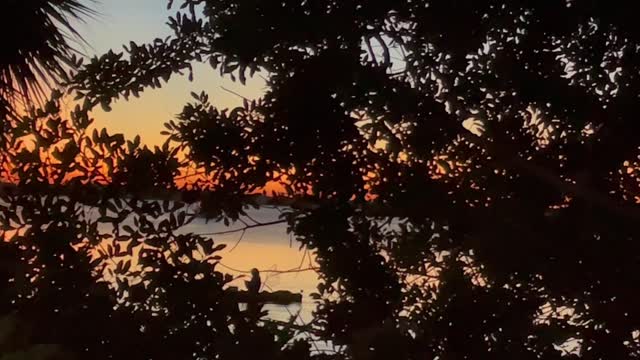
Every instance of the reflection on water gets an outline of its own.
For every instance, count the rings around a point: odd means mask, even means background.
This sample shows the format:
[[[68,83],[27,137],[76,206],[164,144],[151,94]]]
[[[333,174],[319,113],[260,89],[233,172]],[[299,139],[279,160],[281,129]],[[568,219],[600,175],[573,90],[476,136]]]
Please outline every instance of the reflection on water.
[[[318,281],[317,272],[308,269],[317,267],[313,254],[301,248],[301,244],[287,234],[287,224],[276,224],[248,229],[244,234],[240,231],[219,235],[210,235],[216,244],[227,244],[227,247],[218,253],[222,258],[217,270],[234,275],[235,279],[229,286],[236,286],[240,289],[245,289],[244,281],[250,278],[250,269],[255,268],[260,270],[262,281],[262,290],[274,291],[284,290],[303,294],[302,303],[285,306],[268,304],[263,308],[269,311],[269,317],[275,320],[289,321],[290,317],[298,315],[297,324],[302,325],[311,321],[314,303],[309,295],[315,291]],[[239,229],[246,226],[240,222],[228,226],[214,221],[207,221],[203,218],[199,218],[180,229],[179,233],[207,234]],[[246,210],[253,222],[266,223],[279,220],[280,210],[273,207],[263,207],[258,210],[254,209]],[[111,232],[111,225],[99,222],[98,229],[105,234]],[[100,216],[97,210],[88,208],[88,215],[95,220]],[[127,218],[120,225],[133,225],[132,218]],[[137,261],[133,259],[132,266],[136,266]]]
[[[299,313],[300,321],[307,323],[311,320],[314,304],[309,294],[316,291],[318,280],[317,273],[313,271],[289,271],[297,269],[308,269],[316,266],[313,254],[300,248],[301,244],[286,233],[286,223],[248,229],[244,235],[240,232],[213,236],[214,240],[218,243],[224,243],[228,245],[220,254],[222,258],[219,270],[239,277],[229,285],[244,289],[244,280],[250,279],[249,270],[254,267],[260,270],[264,290],[286,290],[303,294],[303,300],[301,304],[293,304],[288,306],[274,305],[265,305],[265,310],[269,310],[269,316],[275,320],[288,321],[291,316]],[[207,222],[203,219],[197,219],[183,229],[184,232],[201,233],[219,232],[231,229],[242,228],[243,224],[233,224],[227,227],[222,223]],[[280,213],[276,208],[262,208],[247,211],[249,216],[259,222],[264,223],[277,220]]]

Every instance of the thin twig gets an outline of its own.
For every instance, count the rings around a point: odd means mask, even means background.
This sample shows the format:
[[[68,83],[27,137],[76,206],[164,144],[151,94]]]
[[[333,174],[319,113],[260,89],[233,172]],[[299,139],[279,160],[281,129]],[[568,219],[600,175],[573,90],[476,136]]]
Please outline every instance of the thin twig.
[[[287,270],[259,270],[260,273],[273,273],[277,274],[292,273],[312,271],[317,271],[320,269],[316,267],[307,267],[309,268],[304,268],[300,269],[296,268]],[[217,264],[227,269],[238,273],[249,274],[252,272],[249,270],[243,270],[234,268],[224,264],[220,262]]]
[[[303,325],[300,325],[293,323],[286,322],[278,320],[269,319],[264,321],[267,322],[275,324],[292,329],[300,331],[305,332],[319,336],[320,332],[319,331],[312,328],[311,325],[307,324]]]
[[[378,225],[377,230],[377,231],[381,231],[385,226],[390,225],[393,219],[394,218],[388,217],[385,221]]]
[[[228,89],[223,86],[221,86],[221,89],[239,97],[245,100],[249,101],[250,99],[247,98],[232,90]]]
[[[254,219],[254,218],[247,214],[243,215],[248,218],[248,219],[252,221],[256,224],[259,224],[260,222]]]
[[[388,67],[391,65],[390,54],[389,48],[380,35],[381,34],[375,34],[374,37],[380,44],[382,46],[383,52],[384,64],[382,64],[386,67]]]
[[[376,57],[371,45],[370,37],[366,37],[365,42],[367,46],[368,50],[371,55],[373,63],[377,66],[378,64]]]
[[[232,252],[240,243],[244,236],[246,232],[246,228],[245,230],[243,230],[240,236],[235,244],[229,251],[230,252]]]
[[[304,263],[304,261],[307,255],[308,251],[308,250],[305,246],[305,252],[304,250],[303,256],[300,263],[297,268],[300,269]]]
[[[202,175],[206,175],[206,172],[204,171],[200,172],[198,172],[193,174],[189,174],[182,176],[180,176],[173,179],[175,180],[184,180],[193,177]]]
[[[197,235],[204,236],[215,236],[229,234],[238,232],[242,232],[250,229],[264,226],[268,226],[272,225],[281,224],[286,222],[286,220],[278,220],[274,221],[254,224],[252,225],[248,225],[242,228],[223,231],[218,232],[206,233],[201,233]]]

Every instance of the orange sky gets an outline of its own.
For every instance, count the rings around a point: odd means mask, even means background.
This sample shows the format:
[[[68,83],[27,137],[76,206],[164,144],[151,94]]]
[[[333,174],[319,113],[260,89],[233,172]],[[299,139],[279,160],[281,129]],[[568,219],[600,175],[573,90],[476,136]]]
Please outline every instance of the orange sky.
[[[214,105],[221,108],[229,108],[241,105],[242,99],[222,89],[224,87],[251,99],[259,97],[263,93],[264,81],[258,76],[248,80],[246,87],[227,78],[223,79],[209,65],[197,64],[194,67],[194,81],[190,82],[186,76],[175,75],[162,89],[148,89],[138,99],[132,97],[128,102],[123,99],[113,104],[111,112],[107,113],[98,108],[93,112],[97,127],[105,127],[112,133],[122,133],[128,138],[132,138],[139,133],[144,143],[150,145],[160,145],[165,138],[159,133],[164,129],[163,123],[175,117],[186,103],[192,100],[190,93],[206,91]],[[166,24],[167,17],[176,11],[166,11],[166,1],[150,0],[109,0],[92,4],[99,14],[96,19],[90,19],[85,23],[77,24],[78,30],[90,46],[76,46],[85,54],[90,56],[103,54],[111,49],[117,52],[123,51],[122,45],[134,41],[139,44],[153,41],[157,37],[170,36],[170,30]]]

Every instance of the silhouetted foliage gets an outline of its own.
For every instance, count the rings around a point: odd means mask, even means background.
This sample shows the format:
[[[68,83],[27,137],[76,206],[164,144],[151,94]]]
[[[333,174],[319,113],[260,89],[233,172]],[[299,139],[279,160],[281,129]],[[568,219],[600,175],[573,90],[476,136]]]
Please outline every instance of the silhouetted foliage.
[[[73,23],[93,14],[91,9],[78,0],[52,0],[32,1],[8,0],[3,3],[3,10],[0,16],[0,32],[4,34],[0,56],[0,92],[4,100],[10,100],[15,101],[22,97],[45,96],[43,85],[53,83],[64,80],[68,81],[67,71],[69,66],[74,66],[78,64],[78,60],[72,45],[70,41],[83,42]]]
[[[601,1],[420,1],[184,0],[169,24],[175,34],[145,45],[129,44],[124,53],[110,52],[75,70],[68,89],[81,102],[65,121],[61,119],[58,92],[44,108],[5,123],[3,167],[18,186],[3,193],[0,223],[4,225],[3,276],[8,284],[3,309],[40,324],[33,338],[94,357],[187,358],[201,356],[226,358],[463,359],[632,359],[640,356],[640,240],[637,173],[639,141],[634,106],[640,95],[640,35],[633,12],[620,4]],[[172,178],[186,166],[198,169],[209,183],[193,183],[184,198],[201,198],[204,214],[219,221],[234,222],[243,214],[245,196],[274,180],[283,182],[287,196],[302,198],[311,206],[292,207],[283,214],[291,233],[317,256],[320,274],[314,323],[308,330],[320,339],[342,346],[337,354],[310,351],[312,343],[291,340],[295,329],[277,327],[256,310],[241,313],[222,288],[232,279],[216,270],[220,247],[207,237],[177,231],[193,219],[183,202],[162,202],[140,199],[151,190],[178,188]],[[191,69],[193,62],[206,62],[223,75],[243,83],[258,71],[267,78],[265,95],[231,110],[218,110],[205,93],[193,93],[194,101],[166,125],[167,143],[154,151],[103,130],[88,136],[89,111],[98,104],[108,111],[113,102],[161,85],[174,73]],[[97,220],[84,213],[88,206],[99,212]]]
[[[111,135],[104,130],[90,134],[59,118],[59,92],[46,106],[54,111],[30,110],[34,117],[24,116],[20,122],[13,121],[5,150],[9,161],[3,164],[14,183],[4,185],[0,196],[1,246],[0,276],[3,285],[0,309],[8,324],[19,323],[19,329],[8,328],[7,333],[17,332],[20,337],[3,346],[3,353],[49,351],[54,356],[106,359],[115,358],[144,358],[163,359],[213,357],[228,359],[243,358],[256,351],[271,359],[290,359],[302,349],[297,345],[283,349],[287,342],[278,342],[274,332],[259,324],[264,314],[243,312],[223,288],[233,277],[216,270],[224,244],[215,244],[214,239],[183,231],[197,214],[189,211],[185,202],[148,200],[149,192],[143,185],[159,191],[174,186],[171,179],[177,160],[168,152],[140,147],[139,140],[125,141],[121,135]],[[146,161],[151,170],[143,174],[139,164]],[[41,138],[26,146],[32,136]],[[284,334],[291,334],[293,330],[279,329]],[[31,130],[26,134],[22,132],[23,126]]]

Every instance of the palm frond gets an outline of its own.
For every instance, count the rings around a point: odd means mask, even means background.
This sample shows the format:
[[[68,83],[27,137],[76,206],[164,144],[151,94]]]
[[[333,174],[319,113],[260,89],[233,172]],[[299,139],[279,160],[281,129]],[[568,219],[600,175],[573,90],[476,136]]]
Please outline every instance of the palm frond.
[[[83,40],[74,26],[74,22],[81,21],[96,14],[80,0],[5,0],[0,7],[0,33],[2,37],[0,41],[0,95],[9,98],[33,99],[42,96],[46,88],[51,88],[53,83],[67,80],[67,71],[71,55],[77,52],[71,45],[71,39]]]

